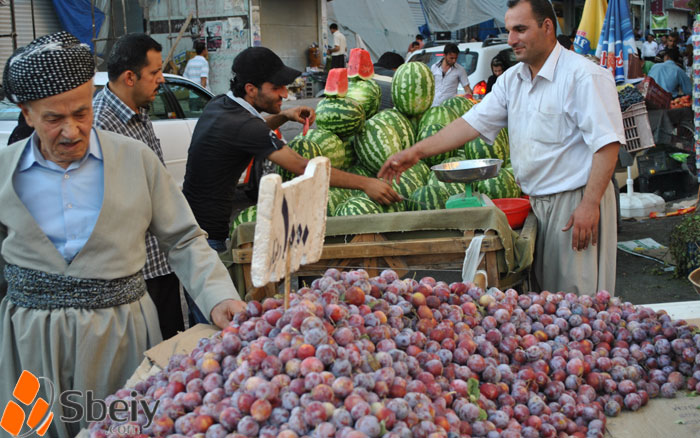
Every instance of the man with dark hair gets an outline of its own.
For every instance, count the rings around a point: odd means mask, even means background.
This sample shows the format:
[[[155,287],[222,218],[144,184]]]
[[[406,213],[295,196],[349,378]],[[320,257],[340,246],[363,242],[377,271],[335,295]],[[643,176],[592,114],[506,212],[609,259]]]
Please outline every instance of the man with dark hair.
[[[557,36],[557,41],[561,44],[564,49],[570,50],[573,45],[572,41],[570,40],[569,36],[568,36],[561,34]]]
[[[253,157],[257,159],[268,159],[283,168],[297,175],[302,174],[308,161],[280,140],[272,131],[288,121],[303,123],[308,119],[310,125],[316,119],[313,108],[302,106],[281,110],[282,100],[287,97],[287,85],[302,73],[285,65],[275,53],[264,47],[251,47],[241,52],[234,60],[232,67],[233,78],[229,92],[215,97],[207,105],[195,128],[188,154],[183,191],[201,227],[209,233],[209,243],[216,251],[225,251],[235,187],[239,177]],[[401,201],[400,196],[385,182],[375,178],[364,177],[332,169],[330,182],[333,186],[363,190],[372,199],[384,204]],[[262,117],[261,112],[269,113],[267,117]]]
[[[669,49],[678,48],[679,38],[679,36],[678,32],[674,31],[675,32],[672,32],[668,35],[666,44],[665,48],[668,52]]]
[[[18,105],[35,133],[28,139],[0,149],[0,317],[0,407],[9,406],[17,380],[26,373],[49,380],[54,387],[43,385],[38,395],[49,402],[69,389],[82,395],[73,399],[79,404],[87,392],[102,400],[122,387],[142,361],[144,352],[161,341],[157,312],[147,291],[142,272],[146,258],[145,232],[152,231],[182,281],[215,324],[224,329],[235,313],[245,312],[246,304],[241,302],[224,265],[207,244],[204,232],[198,227],[182,193],[156,155],[142,142],[111,132],[93,128],[94,58],[90,48],[65,31],[37,38],[14,53],[5,66],[8,80],[3,82],[9,99]],[[55,402],[49,408],[54,417],[44,436],[55,438],[75,437],[91,418]],[[34,418],[39,404],[15,405],[14,418]],[[0,432],[1,437],[20,435],[21,430]]]
[[[620,144],[625,142],[622,118],[613,77],[611,73],[572,51],[564,50],[556,39],[556,18],[549,0],[509,0],[505,20],[509,44],[520,64],[510,68],[496,82],[491,92],[467,113],[436,134],[389,158],[380,171],[379,177],[394,178],[421,159],[454,149],[479,136],[491,144],[502,128],[508,127],[512,163],[516,179],[529,199],[538,224],[534,264],[535,279],[541,289],[591,295],[602,289],[614,294],[616,259],[616,205],[612,177]]]
[[[408,59],[412,53],[420,49],[420,44],[416,41],[414,41],[410,44],[409,49],[406,55],[406,59]]]
[[[646,35],[646,41],[642,45],[642,58],[646,61],[651,61],[653,62],[658,52],[658,45],[654,38],[654,36],[650,33]]]
[[[346,63],[347,47],[346,37],[338,30],[338,26],[336,23],[332,23],[329,27],[333,37],[332,47],[328,48],[327,54],[331,56],[331,68],[344,68]]]
[[[442,59],[431,66],[431,70],[435,78],[435,94],[432,106],[440,105],[444,101],[457,94],[457,88],[460,83],[463,87],[466,95],[470,96],[472,94],[467,73],[464,67],[457,62],[459,52],[458,45],[451,43],[447,43],[444,47]]]
[[[209,66],[207,58],[208,56],[208,52],[206,45],[203,41],[195,41],[194,48],[197,55],[188,61],[182,76],[202,85],[202,87],[207,88],[209,70]]]
[[[648,76],[652,78],[656,83],[675,97],[679,95],[679,88],[683,95],[690,95],[692,90],[692,83],[689,77],[683,68],[679,66],[681,59],[679,51],[676,47],[659,53],[663,59],[662,63],[655,64],[648,72]]]
[[[118,133],[145,143],[158,157],[164,165],[164,161],[160,141],[156,136],[148,114],[148,107],[156,97],[160,84],[164,83],[161,54],[162,46],[148,35],[141,33],[132,33],[120,37],[113,47],[107,61],[109,83],[93,98],[94,116],[94,127]],[[159,249],[157,239],[149,232],[146,237],[147,259],[143,271],[148,291],[157,309],[163,338],[167,339],[184,330],[184,320],[182,316],[180,294],[180,283],[168,263],[166,255]]]

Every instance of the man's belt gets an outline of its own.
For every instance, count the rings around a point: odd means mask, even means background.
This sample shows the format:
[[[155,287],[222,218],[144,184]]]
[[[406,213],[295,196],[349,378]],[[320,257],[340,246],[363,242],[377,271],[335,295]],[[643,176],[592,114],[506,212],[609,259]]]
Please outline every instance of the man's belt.
[[[4,267],[4,275],[8,285],[7,296],[9,300],[17,306],[34,309],[51,310],[66,308],[95,309],[112,307],[130,303],[138,300],[147,292],[145,280],[141,271],[131,276],[108,280],[96,279],[86,279],[58,274],[54,274],[9,264]]]

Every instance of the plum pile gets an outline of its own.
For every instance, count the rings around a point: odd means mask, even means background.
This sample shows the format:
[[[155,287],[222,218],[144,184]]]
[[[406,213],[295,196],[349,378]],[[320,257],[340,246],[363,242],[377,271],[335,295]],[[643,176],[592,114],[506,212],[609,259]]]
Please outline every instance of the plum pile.
[[[246,312],[236,315],[231,324],[214,337],[202,339],[190,355],[172,356],[168,368],[130,388],[122,389],[107,399],[145,399],[157,411],[151,425],[142,411],[137,422],[144,436],[219,438],[261,437],[362,438],[429,438],[474,437],[502,438],[603,437],[607,416],[617,416],[621,410],[637,411],[655,396],[673,397],[681,390],[700,391],[700,333],[684,321],[674,321],[665,313],[623,302],[602,290],[595,297],[545,292],[519,295],[514,289],[484,291],[469,282],[447,284],[430,278],[401,280],[390,269],[371,279],[364,270],[341,272],[330,268],[320,279],[290,295],[290,308],[285,312],[280,298],[248,303]],[[110,420],[90,424],[91,437],[110,437]]]

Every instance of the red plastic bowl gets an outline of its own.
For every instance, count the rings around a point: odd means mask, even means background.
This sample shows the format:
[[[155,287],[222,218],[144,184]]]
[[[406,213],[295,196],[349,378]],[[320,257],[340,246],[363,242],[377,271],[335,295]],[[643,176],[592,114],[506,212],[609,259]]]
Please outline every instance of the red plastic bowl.
[[[513,229],[517,229],[522,227],[526,219],[531,208],[529,200],[520,198],[503,198],[499,199],[492,199],[493,203],[506,214],[509,225]]]

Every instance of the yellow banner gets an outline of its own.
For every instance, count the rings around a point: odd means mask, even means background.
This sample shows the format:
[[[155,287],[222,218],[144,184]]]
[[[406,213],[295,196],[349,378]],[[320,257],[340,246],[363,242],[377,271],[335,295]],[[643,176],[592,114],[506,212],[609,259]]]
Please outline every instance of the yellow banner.
[[[574,43],[574,49],[577,53],[584,54],[595,54],[596,49],[604,21],[607,9],[607,0],[586,0],[580,24],[579,24]]]

